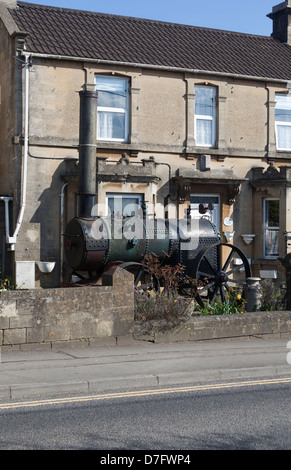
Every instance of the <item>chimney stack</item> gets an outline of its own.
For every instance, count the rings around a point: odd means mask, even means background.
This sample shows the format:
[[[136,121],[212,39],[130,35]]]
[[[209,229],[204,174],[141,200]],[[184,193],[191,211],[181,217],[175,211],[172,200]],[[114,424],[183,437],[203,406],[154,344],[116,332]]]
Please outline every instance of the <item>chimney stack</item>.
[[[273,20],[273,31],[272,36],[273,38],[286,43],[291,44],[291,0],[287,0],[277,5],[272,8],[272,13],[266,15]]]

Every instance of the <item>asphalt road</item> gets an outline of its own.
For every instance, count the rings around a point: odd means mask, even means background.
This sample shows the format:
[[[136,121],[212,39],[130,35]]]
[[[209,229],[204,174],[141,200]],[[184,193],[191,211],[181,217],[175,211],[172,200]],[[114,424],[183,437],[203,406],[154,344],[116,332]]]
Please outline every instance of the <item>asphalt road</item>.
[[[68,348],[38,351],[3,351],[0,357],[0,401],[68,394],[89,393],[101,393],[113,390],[153,387],[172,386],[184,384],[205,383],[259,377],[291,376],[290,346],[289,339],[257,339],[245,340],[235,339],[229,340],[158,344],[137,342],[126,346],[75,348]]]
[[[145,455],[151,455],[158,449],[176,456],[182,451],[205,450],[291,450],[291,407],[290,403],[291,389],[291,378],[274,377],[231,381],[158,388],[153,389],[117,391],[103,394],[61,397],[45,400],[17,401],[0,403],[0,450],[101,450],[115,451],[114,458],[127,455],[125,451],[143,450],[144,454],[135,454],[135,460],[122,462],[124,466],[138,468],[144,461]],[[96,466],[102,457],[97,453],[95,462]],[[110,452],[102,453],[110,457]]]

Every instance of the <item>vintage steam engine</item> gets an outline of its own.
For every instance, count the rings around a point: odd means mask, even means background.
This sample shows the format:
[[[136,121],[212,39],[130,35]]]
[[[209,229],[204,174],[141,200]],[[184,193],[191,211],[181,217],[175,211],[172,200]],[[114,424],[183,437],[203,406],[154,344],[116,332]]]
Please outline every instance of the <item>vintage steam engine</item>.
[[[79,181],[80,199],[80,216],[73,218],[67,225],[64,235],[64,249],[67,260],[74,273],[78,273],[80,279],[84,273],[89,274],[89,278],[94,278],[113,265],[119,265],[123,268],[132,271],[135,275],[135,288],[152,286],[154,282],[153,278],[146,279],[146,270],[142,262],[145,255],[151,252],[162,258],[166,255],[166,262],[174,265],[180,262],[185,268],[185,274],[201,282],[201,286],[197,300],[201,305],[206,297],[212,301],[218,295],[225,301],[227,291],[232,287],[236,287],[244,283],[246,278],[251,276],[250,266],[246,257],[238,248],[227,243],[222,243],[215,227],[210,221],[204,218],[194,221],[188,215],[185,219],[175,220],[149,219],[144,211],[142,217],[102,217],[91,216],[95,201],[96,175],[96,121],[97,93],[86,90],[80,93],[81,100],[80,115]]]

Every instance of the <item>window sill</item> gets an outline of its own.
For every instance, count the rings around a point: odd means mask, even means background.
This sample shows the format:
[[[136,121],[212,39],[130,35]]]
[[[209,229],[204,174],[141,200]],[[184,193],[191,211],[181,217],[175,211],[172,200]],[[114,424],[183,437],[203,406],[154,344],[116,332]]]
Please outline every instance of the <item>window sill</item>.
[[[280,159],[284,158],[289,159],[291,158],[291,148],[288,152],[288,150],[278,150],[277,148],[275,155],[269,156],[269,159],[272,160]]]
[[[127,148],[131,148],[131,144],[129,142],[113,141],[101,141],[97,140],[97,148],[120,148],[124,149]]]

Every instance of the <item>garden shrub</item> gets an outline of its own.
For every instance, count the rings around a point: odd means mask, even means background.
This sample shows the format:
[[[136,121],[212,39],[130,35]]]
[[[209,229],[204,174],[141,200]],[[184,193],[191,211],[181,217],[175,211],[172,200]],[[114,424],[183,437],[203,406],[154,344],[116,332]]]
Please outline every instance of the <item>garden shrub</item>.
[[[183,278],[183,284],[187,284],[192,295],[195,295],[196,289],[196,281],[184,275],[185,268],[181,263],[174,266],[166,263],[168,255],[164,253],[164,258],[162,261],[155,253],[148,253],[144,258],[143,263],[146,269],[149,274],[155,276],[159,283],[159,288],[156,290],[150,290],[143,292],[135,291],[135,317],[137,320],[166,319],[172,319],[191,314],[193,310],[193,301],[191,297],[179,295],[179,288]]]
[[[260,311],[273,311],[284,310],[286,307],[286,295],[285,291],[272,280],[271,279],[262,280],[260,285],[262,297],[262,303],[261,301]]]

